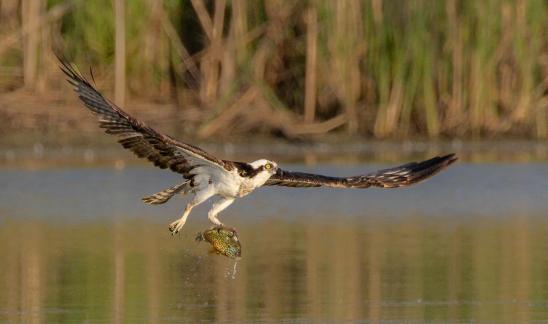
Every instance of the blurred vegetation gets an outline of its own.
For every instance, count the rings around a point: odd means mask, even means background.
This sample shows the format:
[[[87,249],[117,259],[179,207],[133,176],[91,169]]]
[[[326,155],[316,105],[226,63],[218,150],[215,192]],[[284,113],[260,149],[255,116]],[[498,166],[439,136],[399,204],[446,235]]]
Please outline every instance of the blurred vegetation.
[[[124,64],[127,78],[125,85],[128,101],[140,100],[175,103],[171,117],[194,124],[193,132],[202,138],[230,134],[265,133],[290,137],[337,132],[381,138],[514,136],[544,138],[548,136],[548,3],[543,0],[451,0],[441,1],[423,0],[401,1],[366,0],[252,1],[245,0],[219,1],[134,0],[125,2],[125,22],[115,21],[113,0],[77,1],[55,0],[0,0],[0,90],[9,91],[24,87],[40,93],[61,89],[62,80],[50,48],[60,49],[85,72],[93,65],[95,79],[102,90],[114,87],[114,64]],[[121,22],[125,27],[125,62],[115,63],[115,30]],[[61,7],[63,13],[56,16],[50,14]],[[17,42],[10,41],[18,32],[21,36]]]

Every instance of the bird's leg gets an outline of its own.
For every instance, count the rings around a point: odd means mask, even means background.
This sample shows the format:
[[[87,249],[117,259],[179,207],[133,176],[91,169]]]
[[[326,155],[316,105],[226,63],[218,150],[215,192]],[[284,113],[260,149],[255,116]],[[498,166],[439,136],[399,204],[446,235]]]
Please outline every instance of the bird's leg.
[[[189,214],[193,207],[198,205],[214,195],[215,193],[211,188],[207,188],[197,193],[195,197],[188,203],[181,217],[177,220],[173,222],[169,225],[169,229],[173,235],[178,233],[184,225]]]
[[[216,216],[223,210],[233,203],[234,199],[235,198],[224,198],[214,203],[212,207],[209,211],[208,214],[208,219],[217,227],[219,227],[224,226],[223,225]]]
[[[169,225],[169,230],[171,231],[172,235],[177,234],[182,228],[186,222],[188,216],[190,212],[194,206],[191,202],[185,207],[185,209],[181,217]]]

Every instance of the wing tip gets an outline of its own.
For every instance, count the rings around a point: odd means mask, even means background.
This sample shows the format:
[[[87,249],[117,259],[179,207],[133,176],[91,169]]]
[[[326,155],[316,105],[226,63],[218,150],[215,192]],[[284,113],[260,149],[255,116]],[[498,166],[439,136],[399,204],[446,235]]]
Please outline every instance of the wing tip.
[[[440,164],[443,164],[443,167],[446,167],[454,163],[459,160],[459,159],[456,154],[457,153],[452,153],[439,157],[440,161]]]
[[[411,177],[408,184],[413,184],[424,180],[431,177],[436,174],[445,169],[458,160],[458,158],[454,152],[449,154],[435,157],[419,163],[415,168],[411,170]]]
[[[67,80],[70,84],[76,87],[80,84],[83,84],[87,86],[91,86],[88,80],[84,77],[82,73],[78,71],[77,67],[70,63],[70,62],[62,53],[56,52],[54,54],[59,62],[59,67],[62,72],[70,78]]]

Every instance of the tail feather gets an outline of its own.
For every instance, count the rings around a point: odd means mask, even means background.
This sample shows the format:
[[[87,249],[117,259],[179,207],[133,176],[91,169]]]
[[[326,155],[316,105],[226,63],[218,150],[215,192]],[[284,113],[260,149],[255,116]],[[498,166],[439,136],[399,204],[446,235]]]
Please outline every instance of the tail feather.
[[[142,201],[148,204],[152,204],[154,205],[158,204],[162,204],[166,202],[170,199],[176,194],[182,191],[187,192],[190,188],[190,180],[182,183],[175,186],[171,187],[147,197],[142,198]]]

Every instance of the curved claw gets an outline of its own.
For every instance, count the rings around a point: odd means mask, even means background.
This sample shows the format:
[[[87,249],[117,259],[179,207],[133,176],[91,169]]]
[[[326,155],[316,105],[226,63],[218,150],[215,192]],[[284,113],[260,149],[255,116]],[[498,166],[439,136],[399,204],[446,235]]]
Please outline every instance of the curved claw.
[[[182,228],[184,224],[185,223],[180,221],[182,220],[178,220],[173,222],[169,225],[169,230],[173,236],[174,235],[177,234]]]

